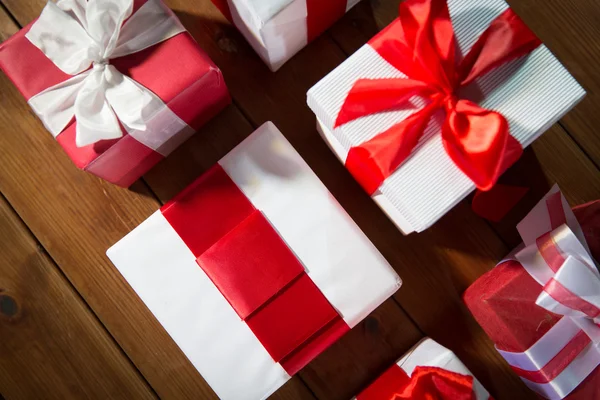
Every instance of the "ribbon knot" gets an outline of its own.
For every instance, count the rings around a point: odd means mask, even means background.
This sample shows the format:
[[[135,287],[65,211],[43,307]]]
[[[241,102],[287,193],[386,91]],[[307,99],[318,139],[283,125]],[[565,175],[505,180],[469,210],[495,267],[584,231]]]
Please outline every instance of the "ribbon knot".
[[[26,36],[29,41],[38,48],[61,70],[72,77],[33,96],[29,102],[48,130],[56,137],[67,127],[74,117],[76,121],[76,146],[81,147],[103,140],[117,139],[123,136],[121,125],[130,133],[134,131],[147,131],[147,123],[167,107],[157,95],[111,66],[109,60],[141,51],[185,31],[175,16],[158,0],[149,0],[133,14],[133,0],[108,0],[98,1],[76,0],[59,0],[56,4],[49,1],[38,19],[32,26]]]
[[[508,123],[500,113],[485,109],[468,100],[459,98],[458,91],[485,74],[507,63],[530,53],[542,44],[510,8],[494,20],[460,62],[456,60],[456,41],[446,0],[408,0],[400,4],[399,20],[370,42],[378,54],[407,78],[393,79],[360,79],[352,87],[338,115],[334,128],[368,115],[406,108],[415,97],[426,100],[426,106],[364,143],[350,149],[346,163],[348,169],[369,194],[373,194],[381,185],[409,156],[421,138],[435,113],[442,110],[446,115],[442,128],[442,140],[447,153],[458,168],[470,178],[479,189],[490,190],[501,174],[520,157],[522,150],[520,143],[510,135]]]
[[[93,69],[98,70],[102,70],[109,65],[109,60],[104,59],[102,60],[93,62]]]

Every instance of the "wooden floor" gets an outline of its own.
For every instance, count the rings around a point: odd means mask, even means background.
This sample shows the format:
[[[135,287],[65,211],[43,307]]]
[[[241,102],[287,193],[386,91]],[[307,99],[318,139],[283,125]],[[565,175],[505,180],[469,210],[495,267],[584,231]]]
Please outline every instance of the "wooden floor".
[[[494,350],[493,345],[472,318],[460,300],[464,290],[519,242],[514,225],[556,181],[573,205],[600,198],[600,137],[600,3],[596,0],[514,0],[508,1],[590,93],[585,101],[527,150],[525,156],[502,178],[503,182],[529,186],[532,190],[501,224],[490,224],[473,214],[466,200],[428,231],[403,237],[343,168],[315,131],[315,119],[305,104],[306,91],[395,17],[399,0],[366,0],[275,74],[269,72],[236,30],[229,25],[209,0],[166,0],[190,32],[223,71],[235,103],[128,190],[115,187],[76,169],[6,77],[0,76],[0,398],[12,399],[215,399],[215,395],[107,259],[105,251],[268,119],[276,124],[405,281],[400,291],[345,337],[310,364],[272,397],[284,399],[348,399],[426,334],[455,351],[497,399],[534,399]],[[38,16],[46,0],[0,0],[0,37],[2,41]]]

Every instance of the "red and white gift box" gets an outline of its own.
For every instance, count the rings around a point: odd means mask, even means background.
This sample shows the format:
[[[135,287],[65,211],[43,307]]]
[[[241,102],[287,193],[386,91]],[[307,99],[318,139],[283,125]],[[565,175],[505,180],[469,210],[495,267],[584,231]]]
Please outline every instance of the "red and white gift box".
[[[494,342],[498,351],[527,385],[545,399],[600,399],[600,325],[600,273],[589,248],[598,250],[598,230],[599,202],[575,208],[579,221],[558,189],[554,187],[517,227],[524,242],[508,258],[475,282],[465,293],[465,302],[477,320]]]
[[[425,338],[412,349],[358,395],[354,398],[358,400],[429,399],[434,398],[440,400],[470,399],[475,400],[487,400],[491,398],[487,391],[453,352],[429,338]]]
[[[227,155],[215,166],[106,252],[113,263],[220,398],[227,399],[263,399],[270,395],[299,370],[393,294],[401,284],[401,280],[378,251],[340,206],[303,160],[272,123],[266,123]]]
[[[515,51],[507,55],[505,64],[491,63],[491,68],[477,68],[477,61],[494,58],[494,51],[505,48],[488,39],[507,31],[501,24],[512,26],[517,18],[514,13],[507,19],[508,4],[503,0],[431,0],[424,3],[407,0],[401,3],[401,16],[308,91],[308,105],[316,115],[318,128],[325,140],[381,208],[403,233],[420,232],[432,225],[474,189],[477,185],[458,167],[457,160],[464,162],[464,145],[473,147],[471,157],[481,164],[491,162],[480,157],[478,147],[490,146],[472,129],[472,140],[455,134],[451,147],[444,132],[451,130],[470,130],[469,125],[491,126],[508,124],[509,135],[501,140],[508,145],[497,152],[502,160],[514,162],[520,153],[516,151],[530,144],[577,103],[586,93],[545,46],[538,44],[529,54],[518,47],[519,41],[534,43],[537,38],[522,23],[515,37],[496,39],[504,43],[515,43]],[[381,166],[367,163],[363,166],[354,162],[358,154],[369,146],[389,147],[390,140],[383,137],[399,127],[407,128],[405,137],[393,140],[394,145],[405,146],[396,153],[386,154],[391,161],[375,160],[372,164],[399,163],[372,188],[360,180]],[[461,55],[447,54],[449,62],[436,53],[437,45],[424,46],[435,35],[429,30],[438,29],[447,35],[450,30],[444,23],[433,24],[435,12],[442,14],[445,7],[448,11],[455,38],[439,45],[456,44]],[[408,77],[401,69],[418,62],[428,67],[411,67],[414,75],[441,76],[441,82],[445,80],[444,71],[450,65],[458,75],[471,66],[471,74],[459,84],[442,82],[445,92],[441,91],[436,78],[434,83]],[[356,90],[361,81],[390,83],[380,85],[380,99],[387,107],[380,107],[367,93]],[[376,112],[362,112],[363,117],[354,118],[361,113],[360,103],[351,112],[354,119],[346,118],[349,113],[342,114],[352,90],[352,102],[363,102],[363,109],[381,108]],[[418,13],[423,13],[431,7],[430,24],[418,31],[415,27]],[[413,57],[404,42],[415,38],[409,35],[423,35],[411,45],[424,52]],[[489,167],[498,175],[509,165],[499,162]],[[425,113],[429,113],[423,125],[415,126],[417,116]],[[427,57],[443,60],[429,64],[420,57]],[[408,85],[416,94],[407,96]],[[417,138],[412,136],[416,130],[423,131]],[[372,150],[373,159],[380,150]],[[395,57],[395,67],[389,60]],[[514,147],[509,149],[508,138]],[[475,60],[474,67],[467,62]],[[452,158],[448,147],[454,150]],[[492,119],[487,124],[483,118]]]
[[[348,10],[357,4],[360,0],[211,0],[238,29],[272,71],[276,71],[286,62],[298,52],[327,29]]]
[[[113,183],[127,187],[175,149],[231,101],[220,71],[186,31],[172,11],[159,0],[115,0],[75,2],[61,0],[48,3],[39,18],[0,45],[0,67],[12,81],[47,128],[78,167]]]

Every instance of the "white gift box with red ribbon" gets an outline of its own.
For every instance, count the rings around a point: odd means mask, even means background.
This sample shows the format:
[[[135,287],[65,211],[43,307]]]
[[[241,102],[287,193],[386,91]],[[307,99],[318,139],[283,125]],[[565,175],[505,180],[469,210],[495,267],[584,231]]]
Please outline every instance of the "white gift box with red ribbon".
[[[402,282],[395,272],[273,124],[266,123],[227,155],[197,181],[108,250],[108,256],[133,289],[221,399],[265,399],[286,382],[295,371],[307,363],[342,334],[357,324],[398,289]],[[327,320],[290,347],[281,348],[280,329],[291,335],[305,328],[296,317],[287,322],[291,327],[281,327],[277,320],[268,320],[266,313],[275,313],[277,307],[289,306],[305,320],[311,320],[310,312],[321,313],[313,304],[329,308],[327,319],[335,313],[334,328]],[[282,298],[308,288],[311,296],[301,294],[301,301],[282,306]],[[276,280],[278,285],[267,297],[262,290],[267,280]],[[220,237],[198,251],[198,242],[214,234]],[[251,211],[232,226],[229,221],[243,209]],[[292,266],[271,264],[281,253]],[[276,318],[286,322],[288,311]],[[324,335],[330,328],[336,330],[331,336]],[[236,201],[231,203],[229,197],[233,191]],[[266,242],[268,248],[254,249],[253,244],[260,248]],[[261,297],[261,305],[255,302],[256,297]],[[289,279],[290,268],[296,268]]]
[[[435,341],[429,338],[425,338],[416,345],[403,356],[392,368],[399,367],[408,377],[412,377],[414,372],[417,367],[434,367],[457,374],[473,377],[473,383],[472,388],[475,400],[487,400],[491,398],[488,392],[479,381],[475,378],[471,372],[452,351],[444,347]],[[353,399],[359,400],[363,400],[360,394]],[[376,380],[374,384],[378,383]]]
[[[486,74],[461,90],[461,95],[475,102],[485,109],[501,113],[509,123],[511,135],[524,147],[528,146],[583,98],[585,91],[543,44],[526,57],[522,57]],[[442,119],[439,111],[431,120],[419,142],[404,163],[389,176],[371,197],[403,233],[420,232],[428,228],[475,189],[475,185],[452,161],[446,152],[440,135]],[[308,105],[317,117],[318,130],[339,159],[345,163],[350,150],[394,126],[421,109],[427,103],[418,98],[412,100],[411,107],[368,115],[335,128],[336,120],[351,88],[360,79],[407,78],[404,74],[387,62],[368,42],[337,68],[310,89],[307,95]],[[466,54],[491,22],[509,8],[505,0],[448,0],[448,6],[460,53]]]
[[[315,10],[319,13],[319,2],[326,13],[328,8],[327,2],[336,2],[342,4],[346,11],[356,5],[360,0],[328,0],[324,2],[320,0],[217,0],[216,3],[223,3],[221,7],[226,7],[230,13],[234,24],[273,72],[277,70],[326,28],[324,20],[332,22],[340,15],[331,15],[331,18],[317,16],[316,21],[312,21],[309,12]]]

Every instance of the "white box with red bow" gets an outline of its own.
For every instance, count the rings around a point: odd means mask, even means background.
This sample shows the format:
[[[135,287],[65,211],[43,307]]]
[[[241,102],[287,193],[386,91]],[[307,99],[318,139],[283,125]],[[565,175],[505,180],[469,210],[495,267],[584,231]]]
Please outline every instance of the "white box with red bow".
[[[326,141],[352,174],[403,233],[419,232],[429,227],[476,188],[489,191],[501,174],[520,157],[523,148],[529,145],[584,97],[585,91],[553,55],[503,0],[408,0],[401,3],[399,17],[347,60],[308,91],[308,105],[316,115],[319,129]]]

